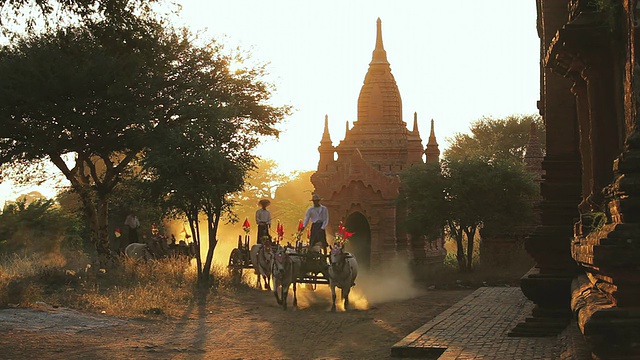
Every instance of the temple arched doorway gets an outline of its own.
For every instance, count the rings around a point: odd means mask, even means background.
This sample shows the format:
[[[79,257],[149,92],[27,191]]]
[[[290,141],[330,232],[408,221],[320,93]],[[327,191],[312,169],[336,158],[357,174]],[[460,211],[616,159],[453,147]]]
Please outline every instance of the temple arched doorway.
[[[349,252],[353,253],[357,260],[360,268],[369,269],[371,256],[371,232],[368,220],[366,218],[361,212],[354,212],[347,217],[344,223],[346,230],[355,234],[348,240],[346,248]]]

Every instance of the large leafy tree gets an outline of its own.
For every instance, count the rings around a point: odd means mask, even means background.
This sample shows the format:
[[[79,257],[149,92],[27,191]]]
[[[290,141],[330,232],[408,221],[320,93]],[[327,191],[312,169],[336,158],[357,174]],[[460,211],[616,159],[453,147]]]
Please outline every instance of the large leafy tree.
[[[177,132],[172,135],[179,137],[164,148],[153,148],[144,159],[145,168],[148,174],[148,186],[153,199],[169,214],[186,219],[188,221],[196,248],[196,258],[199,282],[208,283],[215,248],[218,242],[217,233],[221,217],[229,212],[233,202],[228,198],[231,194],[238,191],[242,188],[247,170],[252,164],[249,156],[245,161],[239,161],[226,151],[207,141],[203,141],[198,132]],[[200,249],[204,243],[200,227],[201,214],[206,218],[207,248],[206,259],[202,261]]]
[[[9,253],[50,253],[59,251],[64,244],[69,245],[77,243],[78,231],[77,222],[72,214],[67,213],[50,199],[46,199],[36,192],[21,196],[14,202],[8,203],[0,214],[0,254]]]
[[[529,140],[529,134],[531,123],[536,124],[538,137],[544,150],[545,130],[544,124],[539,114],[531,115],[511,115],[501,119],[489,117],[484,117],[472,123],[470,127],[470,133],[457,133],[450,141],[451,145],[444,153],[445,158],[458,160],[471,157],[478,158],[486,161],[497,160],[521,163],[524,158],[526,146]]]
[[[224,132],[232,132],[238,140],[232,144],[217,143],[216,148],[227,154],[236,152],[233,161],[247,157],[246,152],[237,152],[238,146],[250,150],[257,144],[259,135],[277,135],[276,125],[287,112],[289,108],[267,105],[273,87],[261,80],[264,66],[231,73],[228,65],[234,58],[222,53],[222,48],[213,43],[196,47],[187,31],[176,32],[150,20],[133,28],[115,26],[108,22],[98,22],[82,27],[72,27],[49,33],[22,39],[0,49],[0,116],[3,126],[0,130],[0,163],[15,167],[49,159],[64,174],[82,201],[84,210],[91,226],[91,237],[99,255],[110,257],[107,226],[109,200],[123,173],[132,162],[148,150],[166,146],[166,142],[172,140],[169,130],[197,123],[202,139],[226,139]]]
[[[530,198],[535,192],[534,183],[521,167],[506,161],[486,162],[480,159],[467,158],[460,160],[445,160],[441,167],[426,164],[412,168],[402,174],[403,191],[401,201],[405,202],[408,213],[407,226],[411,236],[431,236],[442,228],[456,241],[458,266],[461,271],[471,271],[475,235],[480,226],[494,226],[511,227],[526,222],[531,212]],[[466,236],[467,243],[465,248],[463,241]]]
[[[156,16],[151,7],[158,2],[163,4],[164,0],[26,0],[0,0],[0,28],[5,35],[15,36],[25,32],[34,32],[38,26],[52,29],[71,22],[77,22],[90,23],[98,21],[105,21],[117,26],[128,24],[129,27],[134,27]]]
[[[275,107],[267,103],[272,86],[262,81],[265,67],[229,71],[230,57],[222,53],[222,49],[213,42],[199,48],[184,41],[179,60],[184,66],[180,75],[192,85],[184,95],[184,112],[190,116],[184,121],[178,121],[153,133],[154,145],[148,146],[141,163],[154,199],[159,199],[162,207],[175,215],[187,217],[197,250],[196,254],[199,278],[203,283],[208,283],[221,218],[229,213],[234,202],[231,196],[242,189],[250,171],[255,168],[256,157],[252,152],[261,136],[278,134],[275,126],[289,111],[288,107]],[[206,218],[207,252],[203,262],[200,256],[200,248],[203,244],[199,220],[202,214]]]
[[[402,179],[400,195],[398,201],[401,207],[408,210],[404,226],[414,242],[420,239],[435,240],[441,236],[448,217],[448,208],[445,199],[448,185],[447,180],[442,171],[441,164],[430,163],[420,166],[413,166],[407,169],[402,175]]]

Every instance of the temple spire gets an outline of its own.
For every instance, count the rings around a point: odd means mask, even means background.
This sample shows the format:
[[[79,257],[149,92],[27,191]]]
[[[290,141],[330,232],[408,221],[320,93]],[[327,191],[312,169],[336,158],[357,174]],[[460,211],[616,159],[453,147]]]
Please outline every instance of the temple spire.
[[[325,115],[324,131],[322,136],[321,143],[327,142],[331,143],[332,142],[330,136],[328,124],[328,115]]]
[[[415,133],[418,133],[418,129],[417,116],[417,112],[414,112],[414,113],[413,130],[411,130]]]
[[[425,152],[426,158],[426,163],[435,163],[439,162],[439,157],[440,153],[436,139],[434,128],[434,121],[432,118],[431,122],[431,126],[429,139],[427,145]]]
[[[345,137],[346,135],[349,131],[349,121],[346,121],[346,124]]]
[[[434,128],[434,121],[432,118],[431,123],[430,134],[428,142],[428,145],[433,145],[437,147],[438,146],[435,135]]]
[[[379,17],[377,20],[377,32],[375,48],[373,52],[372,60],[370,64],[384,64],[389,65],[387,59],[386,52],[384,49],[382,37],[381,20]]]

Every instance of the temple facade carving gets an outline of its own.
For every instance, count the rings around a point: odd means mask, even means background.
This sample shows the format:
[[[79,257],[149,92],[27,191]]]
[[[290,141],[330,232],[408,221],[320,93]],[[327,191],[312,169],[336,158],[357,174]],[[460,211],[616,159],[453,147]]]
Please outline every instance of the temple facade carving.
[[[593,347],[594,359],[623,359],[640,358],[640,202],[640,120],[638,108],[640,96],[640,53],[638,31],[640,12],[637,0],[605,1],[573,0],[537,0],[540,47],[541,90],[539,108],[546,125],[547,149],[542,165],[545,173],[541,188],[541,224],[527,240],[527,249],[538,265],[522,279],[522,290],[537,306],[533,316],[573,319]]]

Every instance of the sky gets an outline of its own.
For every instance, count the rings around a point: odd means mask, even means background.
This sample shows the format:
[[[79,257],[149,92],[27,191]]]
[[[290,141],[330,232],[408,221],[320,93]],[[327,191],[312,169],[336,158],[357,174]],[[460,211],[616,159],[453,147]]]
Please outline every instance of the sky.
[[[434,118],[436,135],[442,152],[447,146],[447,139],[458,133],[468,132],[470,123],[484,116],[501,117],[512,114],[531,114],[537,112],[536,103],[539,98],[539,42],[536,31],[536,8],[534,0],[469,0],[447,1],[425,0],[329,0],[317,1],[295,0],[177,0],[182,8],[180,14],[173,18],[173,22],[201,32],[200,36],[215,38],[232,48],[237,47],[250,51],[255,62],[268,63],[269,81],[277,85],[271,101],[274,105],[292,105],[293,113],[279,126],[282,131],[279,139],[265,139],[256,152],[259,156],[276,160],[282,173],[316,169],[319,156],[317,151],[324,127],[324,117],[328,114],[330,134],[335,146],[344,138],[346,121],[352,125],[357,118],[357,100],[375,45],[376,19],[381,18],[384,47],[402,99],[404,121],[412,125],[414,111],[418,114],[419,129],[425,146],[428,138],[430,120]],[[49,197],[55,195],[54,182],[38,188],[17,187],[9,183],[0,183],[0,201],[34,189],[39,190]]]
[[[351,123],[357,119],[357,100],[375,45],[376,19],[381,17],[384,47],[402,98],[404,121],[412,125],[414,111],[418,114],[419,129],[425,145],[428,138],[430,120],[434,118],[436,134],[442,151],[447,145],[446,139],[460,132],[468,132],[470,123],[484,116],[501,117],[512,114],[529,114],[537,112],[536,103],[539,98],[539,42],[536,31],[536,8],[534,0],[477,0],[443,1],[427,0],[363,1],[359,0],[339,1],[246,1],[182,0],[182,18],[192,29],[207,29],[206,34],[250,51],[258,60],[268,62],[272,81],[278,86],[272,103],[293,105],[295,111],[283,124],[281,138],[264,142],[258,150],[258,155],[274,159],[284,172],[316,169],[319,156],[317,151],[323,130],[324,116],[328,114],[330,134],[335,146],[344,137],[346,120]]]

